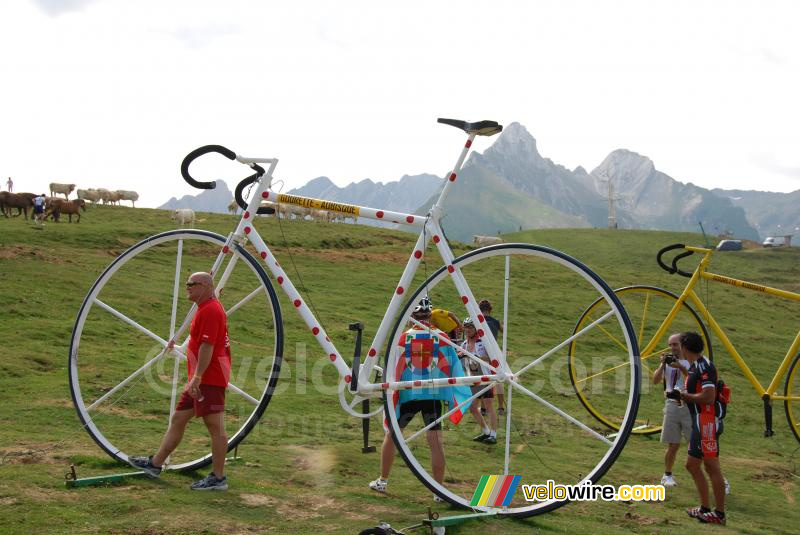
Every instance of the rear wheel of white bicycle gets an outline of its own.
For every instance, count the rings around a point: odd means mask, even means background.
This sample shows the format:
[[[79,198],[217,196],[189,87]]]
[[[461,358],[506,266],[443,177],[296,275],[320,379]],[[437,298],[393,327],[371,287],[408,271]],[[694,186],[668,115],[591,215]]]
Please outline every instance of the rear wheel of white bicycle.
[[[282,359],[283,329],[278,299],[265,271],[256,259],[240,245],[223,252],[225,237],[203,230],[176,230],[156,235],[134,245],[114,260],[98,278],[84,300],[74,326],[69,355],[69,377],[72,399],[83,426],[99,446],[112,457],[124,462],[132,455],[152,454],[158,447],[187,379],[185,357],[163,352],[166,342],[186,324],[179,342],[183,342],[189,334],[188,323],[194,310],[185,294],[184,283],[193,272],[212,271],[218,289],[223,276],[225,280],[219,299],[227,313],[232,359],[230,383],[226,395],[225,426],[230,450],[250,433],[269,403],[279,374]],[[204,424],[190,424],[179,447],[170,457],[168,469],[189,470],[204,466],[211,461],[210,444]]]
[[[422,416],[416,415],[405,429],[400,429],[393,399],[402,392],[391,388],[391,383],[403,377],[398,340],[416,303],[427,294],[435,308],[450,310],[462,318],[468,314],[463,300],[449,280],[449,270],[443,267],[429,277],[407,301],[392,334],[387,348],[385,414],[397,448],[413,473],[433,492],[450,503],[480,511],[495,510],[500,514],[521,517],[544,513],[565,504],[567,499],[558,496],[540,501],[527,501],[521,485],[546,485],[549,479],[558,485],[575,485],[587,481],[596,482],[611,467],[626,443],[636,412],[639,397],[640,365],[636,341],[625,311],[611,289],[593,272],[577,260],[549,248],[527,244],[501,244],[472,251],[454,260],[453,267],[462,272],[476,300],[488,299],[493,306],[492,315],[505,327],[498,335],[498,343],[515,377],[506,384],[490,379],[479,388],[496,387],[491,407],[496,410],[500,391],[504,394],[505,414],[497,418],[497,444],[472,441],[482,430],[469,410],[458,425],[451,422],[445,408],[440,422],[446,465],[443,482],[439,483],[433,475],[430,449]],[[572,389],[568,371],[568,348],[571,340],[588,335],[601,327],[616,334],[623,344],[618,353],[629,365],[619,369],[619,380],[613,387],[627,409],[621,431],[612,435],[586,412]],[[583,332],[573,335],[574,319],[599,298],[608,303],[608,312]],[[410,495],[415,492],[410,481],[403,480],[400,473],[391,477],[391,492],[401,492],[405,484]],[[515,481],[518,486],[513,496],[503,484]]]

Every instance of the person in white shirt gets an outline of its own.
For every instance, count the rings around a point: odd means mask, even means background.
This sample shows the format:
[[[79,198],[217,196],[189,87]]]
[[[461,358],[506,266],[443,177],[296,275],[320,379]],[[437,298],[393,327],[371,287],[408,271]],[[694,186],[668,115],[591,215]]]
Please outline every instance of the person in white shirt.
[[[691,430],[691,417],[687,405],[679,400],[665,398],[664,415],[662,425],[661,442],[667,444],[664,460],[664,474],[660,483],[665,486],[676,486],[677,484],[672,473],[673,466],[680,446],[681,435],[689,442]],[[661,361],[653,376],[653,384],[657,384],[663,381],[665,393],[675,390],[683,390],[685,386],[685,378],[690,365],[689,361],[680,358],[680,332],[670,335],[668,342],[671,351],[661,355]]]

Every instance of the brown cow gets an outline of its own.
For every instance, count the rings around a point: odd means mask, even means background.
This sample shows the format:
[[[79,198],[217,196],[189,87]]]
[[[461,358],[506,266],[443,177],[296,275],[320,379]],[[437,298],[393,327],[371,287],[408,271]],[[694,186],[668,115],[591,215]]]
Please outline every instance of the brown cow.
[[[3,206],[3,214],[8,218],[11,214],[11,208],[18,208],[18,213],[12,217],[17,217],[24,211],[26,221],[28,219],[27,210],[33,207],[33,199],[38,195],[31,193],[10,193],[6,192],[2,202]]]
[[[70,224],[72,215],[77,215],[77,223],[79,223],[81,218],[80,211],[81,210],[85,212],[85,201],[82,199],[77,199],[69,201],[58,198],[53,198],[50,207],[45,215],[46,218],[50,214],[56,222],[59,222],[61,214],[68,214]]]

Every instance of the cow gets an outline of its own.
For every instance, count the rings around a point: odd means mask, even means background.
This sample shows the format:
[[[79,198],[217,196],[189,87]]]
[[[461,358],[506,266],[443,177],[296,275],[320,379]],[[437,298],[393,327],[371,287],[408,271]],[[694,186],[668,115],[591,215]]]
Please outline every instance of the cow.
[[[77,193],[77,198],[93,202],[91,203],[95,204],[100,200],[100,195],[98,191],[94,189],[89,189],[85,190],[83,189],[78,189],[76,193]]]
[[[138,193],[134,191],[124,190],[117,190],[115,193],[119,196],[119,200],[122,201],[122,200],[131,201],[133,207],[135,208],[135,203],[139,198]]]
[[[49,186],[50,192],[50,196],[54,196],[59,193],[64,194],[66,200],[68,196],[75,188],[75,184],[50,183]]]
[[[172,211],[171,219],[179,225],[184,225],[188,223],[192,226],[196,220],[194,211],[191,209],[177,209]]]
[[[502,238],[491,236],[485,236],[473,235],[473,243],[481,247],[503,243]]]
[[[227,207],[228,212],[232,214],[236,214],[238,211],[239,207],[237,202],[235,199],[231,201]]]

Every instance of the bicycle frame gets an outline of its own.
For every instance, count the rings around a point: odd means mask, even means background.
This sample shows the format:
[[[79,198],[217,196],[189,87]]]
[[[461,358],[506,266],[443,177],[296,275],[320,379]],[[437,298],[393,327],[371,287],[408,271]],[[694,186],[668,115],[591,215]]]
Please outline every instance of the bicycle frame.
[[[800,397],[788,397],[775,394],[791,363],[792,358],[800,349],[800,330],[796,335],[785,356],[768,386],[764,388],[714,317],[706,307],[694,290],[698,282],[703,279],[760,292],[777,297],[800,301],[800,294],[740,280],[706,271],[714,249],[684,246],[685,250],[704,255],[692,274],[689,281],[673,307],[662,323],[650,342],[642,351],[643,358],[656,349],[658,343],[666,334],[667,330],[678,313],[682,303],[689,301],[694,304],[697,310],[734,360],[762,399],[766,402],[773,400],[787,400],[800,401]]]
[[[452,171],[448,175],[442,190],[427,216],[423,216],[279,193],[271,189],[274,170],[279,160],[272,158],[250,158],[237,155],[236,160],[246,165],[265,164],[266,171],[256,182],[256,187],[234,232],[229,235],[210,272],[215,276],[232,244],[248,241],[253,245],[267,268],[294,306],[322,349],[335,366],[343,382],[349,385],[352,381],[352,371],[304,300],[295,286],[255,227],[253,218],[264,199],[279,204],[289,204],[331,211],[354,217],[360,217],[420,228],[420,233],[362,365],[358,372],[356,393],[367,396],[389,388],[427,388],[460,384],[473,385],[489,381],[488,376],[479,376],[385,383],[372,383],[368,378],[384,345],[413,278],[419,267],[430,240],[433,241],[470,316],[477,320],[479,331],[491,360],[498,363],[489,367],[494,373],[491,380],[503,382],[513,378],[502,351],[494,338],[473,294],[459,268],[453,265],[454,256],[441,228],[442,206],[457,178],[476,135],[470,132]],[[217,282],[216,290],[219,295],[235,265],[235,257],[228,264]],[[191,318],[191,312],[174,338],[181,336]],[[363,417],[367,416],[350,410],[351,415]],[[475,355],[465,352],[469,358],[478,359]]]

